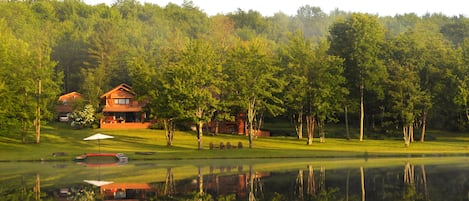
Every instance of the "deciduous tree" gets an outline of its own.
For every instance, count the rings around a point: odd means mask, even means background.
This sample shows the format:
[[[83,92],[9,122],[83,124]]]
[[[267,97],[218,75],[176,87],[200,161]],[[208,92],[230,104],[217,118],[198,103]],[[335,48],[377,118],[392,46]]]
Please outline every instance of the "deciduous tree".
[[[380,83],[386,76],[386,72],[383,63],[381,59],[382,47],[384,40],[385,29],[379,22],[376,16],[364,14],[354,13],[344,21],[339,21],[333,24],[330,30],[330,34],[329,41],[331,42],[330,53],[339,56],[345,60],[345,69],[344,74],[347,80],[347,86],[352,97],[360,102],[360,141],[363,141],[364,136],[365,118],[365,91],[378,97],[383,98],[383,90]]]
[[[273,114],[277,114],[283,109],[280,107],[282,100],[275,95],[281,92],[285,82],[278,77],[276,77],[281,69],[273,64],[273,54],[266,41],[259,39],[249,41],[241,42],[230,52],[224,67],[225,72],[231,81],[229,85],[230,89],[230,94],[233,98],[238,106],[247,113],[247,124],[249,140],[249,147],[253,148],[253,141],[255,134],[255,119],[262,109]]]
[[[171,85],[166,90],[170,95],[174,97],[173,101],[180,107],[182,116],[178,117],[181,119],[187,119],[196,124],[198,144],[198,148],[202,150],[203,127],[213,116],[218,104],[218,97],[220,93],[220,88],[223,78],[221,65],[219,62],[218,56],[212,47],[207,43],[200,40],[190,40],[186,45],[176,60],[172,62],[166,73],[165,81]]]

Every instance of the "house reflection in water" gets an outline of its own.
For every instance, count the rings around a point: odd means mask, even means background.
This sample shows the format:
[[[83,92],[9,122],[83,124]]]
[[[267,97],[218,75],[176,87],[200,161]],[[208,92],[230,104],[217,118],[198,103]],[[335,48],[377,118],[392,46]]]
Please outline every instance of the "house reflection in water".
[[[105,201],[118,200],[147,200],[151,198],[155,198],[155,200],[157,196],[156,189],[146,183],[112,183],[100,186],[100,191],[103,196]]]
[[[249,194],[252,193],[257,197],[263,193],[263,185],[262,178],[270,176],[270,173],[263,173],[254,171],[250,168],[251,171],[245,172],[242,166],[237,166],[233,167],[210,167],[210,173],[201,177],[204,179],[199,178],[195,178],[188,181],[178,181],[179,185],[176,185],[174,191],[176,195],[183,194],[189,194],[192,192],[199,192],[202,190],[204,194],[209,194],[216,200],[221,197],[232,195],[234,195],[236,199],[247,199]],[[176,196],[174,195],[164,194],[162,191],[160,196]],[[220,173],[213,173],[217,168]],[[201,181],[203,185],[199,185]]]

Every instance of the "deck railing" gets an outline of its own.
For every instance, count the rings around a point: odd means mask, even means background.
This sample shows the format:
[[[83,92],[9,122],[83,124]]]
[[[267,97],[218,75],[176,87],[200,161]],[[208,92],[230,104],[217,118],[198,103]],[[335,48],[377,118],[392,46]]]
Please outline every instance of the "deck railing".
[[[131,122],[113,123],[109,123],[102,121],[100,123],[100,128],[109,129],[141,129],[148,128],[153,124],[150,122]]]

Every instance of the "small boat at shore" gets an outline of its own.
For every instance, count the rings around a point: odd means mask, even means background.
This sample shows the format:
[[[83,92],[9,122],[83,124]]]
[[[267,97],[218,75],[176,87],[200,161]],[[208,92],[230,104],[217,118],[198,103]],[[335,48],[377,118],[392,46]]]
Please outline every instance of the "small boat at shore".
[[[74,161],[82,163],[91,165],[94,164],[98,165],[111,164],[124,164],[128,162],[128,158],[125,154],[121,153],[86,153],[75,157]]]

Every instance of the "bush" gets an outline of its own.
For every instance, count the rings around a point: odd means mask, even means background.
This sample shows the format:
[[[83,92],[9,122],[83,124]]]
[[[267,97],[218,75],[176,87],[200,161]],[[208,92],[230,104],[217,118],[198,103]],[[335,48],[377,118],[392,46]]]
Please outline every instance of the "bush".
[[[82,128],[91,127],[95,121],[96,120],[95,115],[95,110],[92,105],[86,105],[80,110],[74,111],[74,112],[70,114],[71,126],[74,128]]]

